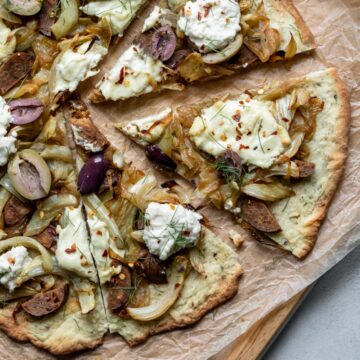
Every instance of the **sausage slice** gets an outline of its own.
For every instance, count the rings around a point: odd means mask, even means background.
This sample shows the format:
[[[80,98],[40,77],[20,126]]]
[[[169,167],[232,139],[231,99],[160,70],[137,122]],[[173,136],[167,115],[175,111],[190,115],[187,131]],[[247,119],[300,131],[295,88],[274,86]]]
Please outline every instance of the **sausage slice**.
[[[53,247],[56,244],[58,236],[54,225],[51,225],[49,226],[39,234],[36,237],[37,240],[45,247],[49,249]]]
[[[17,225],[22,222],[27,215],[33,210],[33,205],[30,203],[25,203],[20,200],[17,197],[13,196],[8,200],[4,208],[4,220],[6,225],[9,226],[13,226]]]
[[[167,282],[166,269],[164,265],[158,258],[153,255],[149,253],[145,256],[145,258],[138,264],[140,264],[140,268],[142,272],[151,283],[160,284],[168,283]]]
[[[131,284],[131,275],[130,271],[127,267],[123,265],[120,275],[115,276],[111,279],[108,297],[108,307],[110,310],[117,311],[122,309],[126,304],[129,299],[130,290]]]
[[[310,176],[314,173],[315,169],[315,164],[312,162],[299,160],[295,160],[295,162],[299,169],[299,177],[301,178],[305,178]]]
[[[5,94],[12,88],[16,85],[31,71],[34,60],[33,55],[23,52],[13,53],[1,66],[0,69],[0,94],[1,96]]]
[[[35,317],[41,317],[53,313],[59,309],[65,302],[67,298],[68,292],[68,284],[64,284],[57,288],[36,295],[29,300],[21,304],[22,309],[27,313]]]
[[[242,202],[241,206],[241,210],[242,218],[256,229],[266,233],[269,233],[281,231],[281,228],[276,219],[269,208],[263,201],[254,198],[246,197]]]

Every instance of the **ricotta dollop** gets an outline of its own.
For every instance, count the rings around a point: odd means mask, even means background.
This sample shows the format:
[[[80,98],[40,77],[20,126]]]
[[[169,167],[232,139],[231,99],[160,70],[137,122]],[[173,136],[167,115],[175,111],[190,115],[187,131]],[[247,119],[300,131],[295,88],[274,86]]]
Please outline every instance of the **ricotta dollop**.
[[[216,157],[228,149],[238,153],[244,164],[257,166],[263,168],[269,168],[285,150],[289,145],[291,140],[286,129],[278,124],[273,114],[273,103],[271,102],[254,100],[247,96],[243,96],[235,100],[219,101],[209,107],[204,109],[199,117],[195,118],[192,126],[189,132],[190,137],[198,148]]]
[[[151,202],[148,206],[145,212],[146,225],[143,231],[143,238],[151,254],[158,255],[161,260],[164,260],[174,253],[184,248],[195,246],[200,236],[201,230],[201,222],[202,216],[191,210],[186,209],[182,205],[166,204]]]
[[[94,265],[90,251],[88,234],[85,220],[84,219],[81,206],[77,208],[65,208],[64,213],[61,219],[61,226],[59,225],[57,230],[58,234],[57,248],[55,254],[57,260],[60,266],[64,269],[73,272],[81,277],[87,278],[95,282],[96,280],[96,274]]]
[[[97,86],[106,99],[116,100],[129,98],[150,92],[154,90],[153,86],[161,80],[162,63],[148,55],[139,47],[135,45],[132,45],[122,54],[112,69]]]
[[[81,81],[97,74],[100,70],[93,70],[107,53],[107,49],[99,44],[95,43],[91,46],[91,41],[89,41],[84,43],[75,50],[73,49],[69,49],[64,52],[56,65],[55,85],[54,92],[57,93],[61,91],[69,90],[71,92],[75,90]]]
[[[93,16],[94,15],[100,18],[106,18],[111,27],[112,33],[121,36],[136,15],[138,11],[145,2],[147,0],[108,0],[106,1],[92,1],[85,5],[80,7],[80,8],[85,14]]]
[[[0,95],[0,166],[4,166],[8,162],[10,155],[16,152],[16,148],[15,144],[17,135],[15,131],[7,135],[7,130],[9,126],[12,121],[12,117],[9,106],[6,103],[4,99]]]
[[[198,0],[194,1],[188,1],[180,12],[180,17],[178,21],[178,27],[197,47],[201,53],[215,52],[223,49],[233,41],[240,30],[240,19],[241,15],[240,11],[240,7],[237,1],[231,0]]]
[[[8,251],[4,253],[0,256],[0,283],[9,289],[10,293],[17,287],[15,282],[18,277],[31,261],[31,258],[28,254],[27,249],[23,246],[18,246],[12,248]]]

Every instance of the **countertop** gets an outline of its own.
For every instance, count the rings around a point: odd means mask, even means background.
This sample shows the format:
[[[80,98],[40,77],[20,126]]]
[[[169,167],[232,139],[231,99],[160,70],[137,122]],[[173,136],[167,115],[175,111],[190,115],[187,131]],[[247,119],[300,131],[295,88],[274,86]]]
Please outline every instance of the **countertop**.
[[[358,247],[337,265],[321,278],[320,278],[292,318],[279,335],[268,351],[261,360],[356,360],[360,359],[360,247]]]

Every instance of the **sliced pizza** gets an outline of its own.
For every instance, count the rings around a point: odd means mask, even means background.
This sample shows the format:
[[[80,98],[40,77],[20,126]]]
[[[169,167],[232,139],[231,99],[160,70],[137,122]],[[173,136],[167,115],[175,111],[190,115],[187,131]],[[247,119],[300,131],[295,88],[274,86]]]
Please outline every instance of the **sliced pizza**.
[[[166,89],[181,90],[187,85],[196,81],[228,76],[257,63],[262,63],[289,59],[297,54],[310,51],[315,48],[315,43],[312,35],[291,1],[261,0],[251,1],[217,0],[173,1],[169,0],[154,7],[149,17],[145,19],[142,33],[134,42],[119,58],[111,70],[105,74],[89,97],[91,101],[98,102],[109,100],[122,100],[141,95]]]
[[[90,119],[90,115],[84,104],[74,100],[70,106],[68,117],[82,162],[78,178],[78,188],[83,195],[91,237],[91,247],[102,286],[110,332],[118,332],[131,346],[142,342],[151,335],[195,323],[210,310],[234,296],[238,288],[238,280],[243,270],[238,262],[236,253],[205,226],[203,216],[186,202],[183,189],[173,181],[158,186],[157,181],[151,173],[146,174],[130,165],[125,163],[120,152],[114,149],[99,132]]]
[[[1,97],[1,106],[0,111],[0,124],[5,126],[5,135],[0,142],[11,143],[10,151],[1,153],[0,204],[0,329],[13,338],[20,341],[28,341],[55,354],[63,354],[94,347],[102,343],[104,334],[109,330],[95,266],[90,250],[89,236],[80,198],[76,184],[76,175],[71,150],[68,144],[65,119],[61,111],[49,116],[38,98],[28,98],[13,100],[7,105]]]
[[[210,201],[218,207],[229,211],[248,228],[256,239],[263,241],[270,239],[299,258],[306,256],[314,245],[321,223],[341,175],[347,152],[347,135],[349,112],[348,100],[344,86],[334,68],[312,73],[301,78],[270,84],[260,89],[250,90],[244,93],[211,100],[203,103],[180,107],[174,110],[169,108],[155,115],[115,125],[119,130],[145,148],[146,155],[158,166],[169,171],[174,171],[196,184],[196,195]]]
[[[81,6],[77,0],[46,0],[42,1],[34,0],[8,0],[0,4],[1,13],[0,26],[0,95],[7,99],[12,99],[25,96],[32,96],[37,93],[42,85],[48,84],[47,95],[54,108],[72,92],[76,89],[81,82],[95,75],[99,72],[98,66],[108,52],[112,36],[121,37],[147,0],[126,0],[92,1]],[[94,21],[93,15],[98,15],[98,22]]]

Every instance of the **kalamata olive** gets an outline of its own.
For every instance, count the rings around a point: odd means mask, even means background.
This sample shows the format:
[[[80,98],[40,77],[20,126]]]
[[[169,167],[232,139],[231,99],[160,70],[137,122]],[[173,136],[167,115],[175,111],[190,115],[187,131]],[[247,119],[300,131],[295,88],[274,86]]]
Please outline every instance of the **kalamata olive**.
[[[51,185],[51,173],[47,164],[41,156],[33,150],[29,149],[25,149],[16,154],[9,164],[8,167],[8,175],[13,186],[18,193],[28,200],[36,200],[45,197],[49,193]]]
[[[166,61],[170,59],[174,53],[176,48],[176,36],[174,32],[169,25],[161,27],[154,32],[152,36],[152,53],[153,57],[162,61]]]
[[[43,103],[37,98],[33,97],[33,98],[18,99],[10,102],[9,105],[11,112],[13,118],[12,123],[18,125],[22,125],[30,123],[38,119],[41,115],[44,109]]]
[[[188,49],[182,49],[177,51],[176,51],[169,60],[165,62],[165,64],[168,68],[175,69],[182,63],[182,61],[192,52]]]
[[[234,181],[238,182],[241,180],[242,170],[242,164],[240,156],[236,153],[230,150],[227,150],[220,155],[216,160],[216,168],[220,176],[227,181]]]
[[[9,11],[10,11],[18,15],[29,16],[35,15],[35,14],[39,12],[42,6],[42,4],[43,0],[7,0],[6,2],[5,0],[5,5]]]
[[[99,153],[94,155],[90,158],[87,161],[82,168],[79,174],[77,185],[79,190],[81,194],[85,195],[90,193],[97,192],[104,179],[109,164],[103,154]]]
[[[160,167],[164,169],[169,171],[173,171],[175,170],[177,166],[175,162],[168,156],[157,146],[153,144],[150,144],[146,146],[145,151],[146,155],[150,161],[151,161]]]

